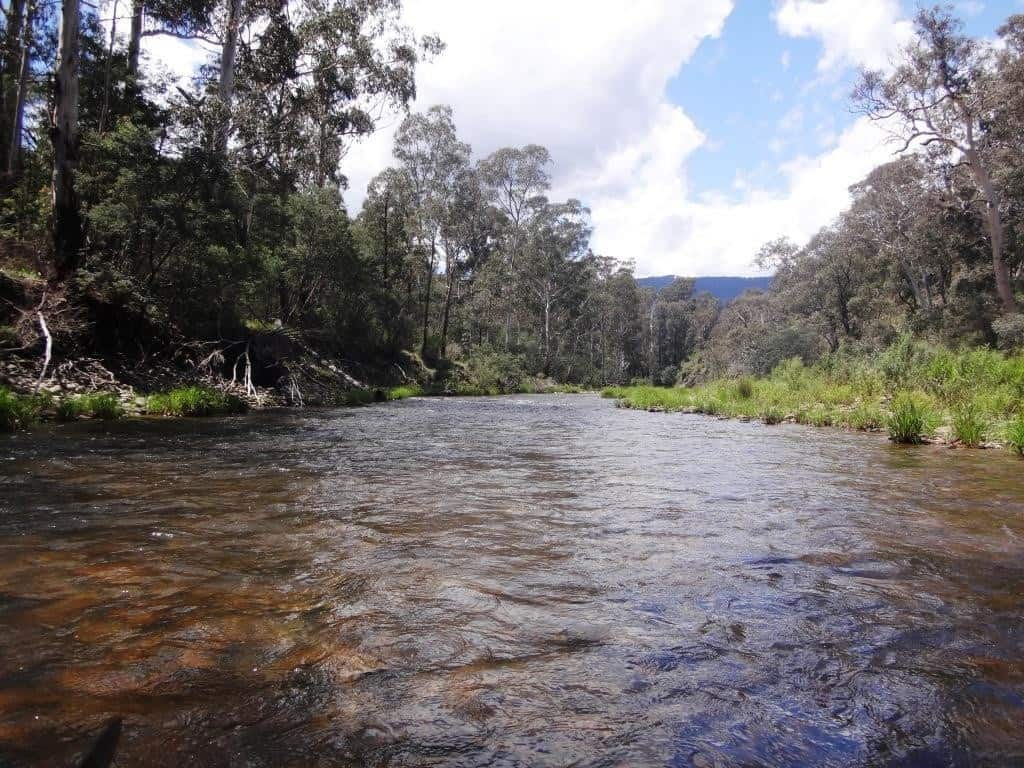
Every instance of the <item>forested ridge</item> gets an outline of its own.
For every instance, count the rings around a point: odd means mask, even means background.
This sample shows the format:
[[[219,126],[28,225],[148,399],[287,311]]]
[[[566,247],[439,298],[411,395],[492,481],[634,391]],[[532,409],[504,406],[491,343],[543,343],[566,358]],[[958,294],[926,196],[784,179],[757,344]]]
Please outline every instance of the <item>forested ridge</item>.
[[[3,173],[0,272],[0,377],[15,389],[62,391],[66,382],[125,383],[143,392],[192,381],[229,383],[242,395],[265,389],[288,403],[327,401],[361,383],[414,384],[442,391],[513,391],[551,380],[591,387],[635,381],[690,384],[743,375],[765,375],[795,356],[806,362],[869,355],[909,340],[935,345],[1013,350],[1024,344],[1024,320],[1018,301],[1024,275],[1024,16],[1011,16],[999,30],[998,44],[967,38],[949,9],[928,7],[916,16],[917,36],[890,72],[863,72],[850,103],[893,135],[894,159],[851,188],[852,206],[804,244],[775,240],[750,256],[775,277],[767,291],[750,291],[725,305],[684,278],[658,291],[638,286],[631,264],[639,254],[595,254],[590,246],[591,224],[585,203],[549,197],[556,158],[529,140],[482,156],[458,136],[457,115],[444,105],[414,111],[417,64],[445,52],[437,37],[416,38],[403,23],[400,0],[270,2],[255,0],[122,0],[101,5],[11,0],[4,7],[0,99],[0,169]],[[372,179],[360,211],[346,207],[345,154],[387,114],[404,116],[394,138],[394,164]],[[191,39],[215,52],[187,86],[140,64],[141,40],[162,35]]]

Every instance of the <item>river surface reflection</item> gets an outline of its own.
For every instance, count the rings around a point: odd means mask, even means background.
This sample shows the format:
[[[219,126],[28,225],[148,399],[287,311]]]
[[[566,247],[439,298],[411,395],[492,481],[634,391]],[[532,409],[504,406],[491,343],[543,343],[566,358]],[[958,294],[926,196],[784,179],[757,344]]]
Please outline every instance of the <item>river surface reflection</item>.
[[[92,422],[0,438],[0,766],[72,765],[112,714],[125,717],[118,766],[471,766],[1024,765],[1024,464],[1003,452],[893,447],[878,436],[627,411],[590,395],[413,400],[356,410],[273,413],[219,420]]]

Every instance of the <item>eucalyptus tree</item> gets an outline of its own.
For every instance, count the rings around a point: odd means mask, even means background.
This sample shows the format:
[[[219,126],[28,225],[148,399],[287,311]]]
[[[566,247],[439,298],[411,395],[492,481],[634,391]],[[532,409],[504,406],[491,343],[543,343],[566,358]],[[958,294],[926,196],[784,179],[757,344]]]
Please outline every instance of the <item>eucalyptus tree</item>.
[[[502,240],[502,251],[504,270],[502,291],[505,305],[504,344],[506,349],[510,348],[519,274],[527,230],[539,207],[535,203],[550,189],[550,175],[548,169],[552,161],[548,150],[539,145],[532,144],[519,148],[501,148],[480,162],[479,170],[482,181],[505,218],[506,224]]]
[[[962,24],[942,7],[920,10],[915,19],[916,39],[903,50],[894,72],[887,76],[877,71],[864,72],[854,94],[855,102],[863,113],[873,120],[879,121],[899,139],[901,152],[916,146],[924,147],[930,162],[950,166],[965,164],[972,176],[986,227],[997,294],[1005,313],[1016,313],[1017,306],[1005,254],[1005,219],[1007,203],[994,175],[998,145],[997,134],[991,129],[999,117],[1001,93],[995,73],[992,48],[963,34]]]
[[[83,226],[78,196],[75,189],[75,170],[79,146],[79,44],[80,8],[78,0],[62,0],[58,37],[58,53],[54,78],[53,110],[50,129],[53,148],[53,219],[54,247],[57,277],[64,278],[78,266],[83,240]]]
[[[415,221],[415,246],[422,255],[427,278],[424,292],[421,353],[426,356],[428,352],[431,296],[434,276],[438,263],[441,229],[450,218],[452,205],[458,189],[469,173],[471,151],[469,145],[458,139],[450,107],[439,105],[430,108],[426,113],[411,114],[400,125],[395,137],[394,154],[408,178],[412,193]]]
[[[542,373],[547,376],[551,371],[553,351],[553,336],[559,331],[555,325],[556,311],[572,290],[578,286],[582,258],[586,255],[591,231],[589,212],[577,199],[555,204],[543,199],[536,199],[530,204],[533,208],[525,243],[522,275],[530,301],[537,310],[541,342]]]

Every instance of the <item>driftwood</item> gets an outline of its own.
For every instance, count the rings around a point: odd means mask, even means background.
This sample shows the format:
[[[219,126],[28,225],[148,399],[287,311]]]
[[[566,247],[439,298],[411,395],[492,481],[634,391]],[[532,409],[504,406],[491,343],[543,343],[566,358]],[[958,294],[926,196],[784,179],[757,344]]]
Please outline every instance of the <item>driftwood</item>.
[[[45,347],[43,365],[38,379],[35,386],[35,391],[38,392],[44,380],[50,364],[52,356],[52,337],[46,323],[45,318],[41,310],[37,312],[38,319],[45,341]]]

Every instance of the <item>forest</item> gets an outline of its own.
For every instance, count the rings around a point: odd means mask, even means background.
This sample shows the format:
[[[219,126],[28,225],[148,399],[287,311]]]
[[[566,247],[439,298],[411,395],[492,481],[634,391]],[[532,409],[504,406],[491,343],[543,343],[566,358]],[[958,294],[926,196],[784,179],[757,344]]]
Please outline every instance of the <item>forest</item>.
[[[452,108],[415,104],[417,64],[445,54],[442,39],[416,38],[403,21],[400,0],[281,3],[196,0],[124,0],[127,7],[12,0],[4,7],[0,99],[0,356],[0,380],[15,392],[161,391],[178,384],[211,383],[245,397],[273,391],[277,403],[333,402],[367,383],[469,393],[515,391],[553,382],[589,388],[625,384],[688,385],[767,374],[796,357],[806,366],[864,359],[895,347],[932,360],[938,351],[988,348],[1001,359],[1024,345],[1024,319],[1018,299],[1024,276],[1024,16],[1010,16],[995,43],[969,38],[950,8],[925,8],[916,16],[916,36],[890,72],[862,72],[850,105],[892,134],[894,158],[851,188],[851,206],[804,244],[778,238],[750,257],[774,282],[724,305],[683,277],[659,291],[638,287],[631,254],[594,254],[588,208],[582,201],[549,197],[557,159],[531,142],[478,156],[460,137]],[[404,114],[393,145],[394,164],[374,177],[358,212],[346,206],[345,155],[389,113]],[[154,35],[193,40],[218,51],[187,86],[140,65],[141,41]],[[1020,402],[1003,404],[1003,416],[1012,417]]]

